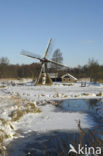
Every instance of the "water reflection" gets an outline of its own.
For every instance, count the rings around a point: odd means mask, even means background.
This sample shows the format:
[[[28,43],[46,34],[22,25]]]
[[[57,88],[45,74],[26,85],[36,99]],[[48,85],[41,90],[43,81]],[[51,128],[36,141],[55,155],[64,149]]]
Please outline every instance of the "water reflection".
[[[70,148],[70,144],[71,144],[75,147],[76,151],[78,147],[78,144],[80,144],[83,146],[88,145],[88,147],[92,145],[92,147],[102,146],[103,145],[103,141],[96,137],[93,131],[81,130],[83,131],[79,131],[79,133],[71,131],[54,131],[46,133],[37,134],[33,133],[31,133],[27,135],[23,138],[20,138],[14,141],[8,149],[8,156],[45,156],[68,156],[68,152]],[[71,154],[71,156],[75,155],[73,154]]]
[[[94,109],[94,107],[96,107],[99,101],[100,103],[101,99],[88,99],[90,100],[85,100],[87,101],[89,105],[89,109]]]
[[[99,101],[100,103],[100,100],[96,99],[91,99],[87,100],[83,99],[76,99],[78,100],[72,99],[73,100],[69,99],[68,100],[64,100],[64,101],[60,103],[61,104],[57,106],[60,108],[59,111],[61,110],[62,111],[77,112],[94,112]]]

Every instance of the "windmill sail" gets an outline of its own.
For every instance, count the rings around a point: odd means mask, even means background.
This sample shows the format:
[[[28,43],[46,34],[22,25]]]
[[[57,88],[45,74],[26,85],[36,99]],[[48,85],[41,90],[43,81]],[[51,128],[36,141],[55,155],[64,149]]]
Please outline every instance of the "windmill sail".
[[[70,68],[68,66],[54,61],[52,60],[47,59],[47,61],[56,65],[61,66],[66,68]]]
[[[49,43],[44,55],[44,58],[48,57],[48,55],[49,55],[51,51],[51,47],[52,39],[50,39]]]
[[[25,50],[22,50],[21,53],[21,55],[27,56],[28,57],[37,59],[41,60],[41,56],[30,52]]]

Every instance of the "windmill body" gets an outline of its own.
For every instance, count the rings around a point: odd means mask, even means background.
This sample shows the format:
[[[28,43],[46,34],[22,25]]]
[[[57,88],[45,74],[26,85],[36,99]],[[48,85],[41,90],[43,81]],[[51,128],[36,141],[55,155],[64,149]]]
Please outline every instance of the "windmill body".
[[[52,81],[48,73],[47,66],[48,63],[50,63],[64,67],[69,68],[69,67],[60,63],[54,61],[47,58],[47,55],[49,51],[51,45],[52,39],[50,39],[49,43],[46,50],[43,58],[40,56],[32,53],[25,50],[22,51],[21,54],[22,55],[35,59],[39,60],[41,64],[41,69],[38,77],[35,82],[35,85],[52,85]]]

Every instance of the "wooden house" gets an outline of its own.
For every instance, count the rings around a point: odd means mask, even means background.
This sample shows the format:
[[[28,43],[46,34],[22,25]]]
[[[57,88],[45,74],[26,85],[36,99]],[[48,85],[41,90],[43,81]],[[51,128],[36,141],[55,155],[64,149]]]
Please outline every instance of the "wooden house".
[[[68,73],[64,75],[60,78],[62,78],[62,82],[64,83],[68,83],[77,82],[77,78],[76,78]]]

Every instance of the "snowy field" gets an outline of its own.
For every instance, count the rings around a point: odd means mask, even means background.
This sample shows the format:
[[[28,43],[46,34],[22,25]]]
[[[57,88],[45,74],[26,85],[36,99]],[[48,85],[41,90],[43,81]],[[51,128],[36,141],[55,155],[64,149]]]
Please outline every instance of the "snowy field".
[[[92,120],[92,117],[90,117],[88,122],[88,117],[86,113],[74,112],[65,112],[65,113],[61,111],[56,112],[56,106],[60,103],[57,101],[61,100],[59,101],[66,99],[92,99],[103,98],[103,85],[101,84],[89,84],[85,87],[81,87],[81,84],[79,83],[74,84],[70,86],[60,84],[56,84],[52,86],[34,86],[30,83],[26,83],[26,81],[22,81],[20,85],[17,81],[16,85],[11,85],[10,81],[5,83],[1,82],[0,87],[0,136],[1,134],[0,140],[1,138],[0,148],[2,151],[2,155],[4,154],[5,156],[6,145],[10,144],[11,141],[17,138],[22,138],[32,132],[43,133],[50,132],[48,131],[63,130],[78,131],[78,124],[80,121],[82,129],[87,128],[91,128],[95,126],[95,121]],[[99,116],[103,117],[103,103],[99,103],[101,104],[97,106],[97,108]]]
[[[50,86],[33,86],[33,84],[29,84],[29,82],[26,86],[25,83],[23,87],[23,85],[11,86],[5,88],[4,93],[8,92],[6,93],[13,95],[19,95],[23,98],[24,98],[35,101],[50,100],[61,99],[65,98],[63,99],[70,98],[68,99],[81,98],[94,98],[100,96],[98,95],[102,96],[103,92],[103,85],[101,84],[87,84],[87,86],[85,87],[81,87],[81,84],[79,83],[72,84],[71,86],[67,85],[62,85],[61,83]]]

